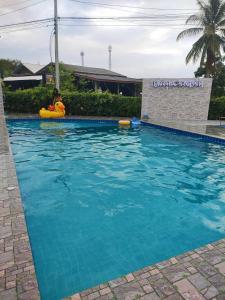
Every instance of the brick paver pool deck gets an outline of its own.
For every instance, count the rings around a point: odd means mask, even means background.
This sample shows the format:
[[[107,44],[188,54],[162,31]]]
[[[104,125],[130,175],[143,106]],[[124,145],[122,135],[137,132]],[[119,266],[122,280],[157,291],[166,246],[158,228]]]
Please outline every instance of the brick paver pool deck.
[[[0,86],[0,300],[36,300],[40,299],[35,273],[32,255],[26,225],[20,193],[12,154],[8,139],[8,134],[5,123],[1,84]]]
[[[116,300],[130,300],[134,299],[152,300],[163,299],[174,300],[183,299],[188,300],[215,299],[220,300],[225,299],[225,239],[224,239],[168,260],[124,276],[79,293],[64,299],[71,300],[107,300],[111,299]],[[1,87],[0,88],[0,300],[36,300],[40,299],[35,273],[32,256],[20,194],[11,149],[8,140],[8,134],[5,123]],[[220,130],[219,130],[221,138],[225,132]]]

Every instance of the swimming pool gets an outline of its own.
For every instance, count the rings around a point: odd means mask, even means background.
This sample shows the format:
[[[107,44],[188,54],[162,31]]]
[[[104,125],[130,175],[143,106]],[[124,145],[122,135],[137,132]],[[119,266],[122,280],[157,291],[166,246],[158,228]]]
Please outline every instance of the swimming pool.
[[[120,129],[112,123],[74,122],[9,121],[8,125],[22,197],[40,291],[43,300],[57,300],[87,288],[120,276],[224,237],[225,233],[225,146],[204,142],[199,138],[188,137],[158,129],[142,126],[132,129]]]

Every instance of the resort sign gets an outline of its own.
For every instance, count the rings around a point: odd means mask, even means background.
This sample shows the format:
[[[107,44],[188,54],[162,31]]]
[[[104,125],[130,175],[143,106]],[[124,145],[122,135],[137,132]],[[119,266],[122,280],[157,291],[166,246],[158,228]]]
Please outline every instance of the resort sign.
[[[197,80],[156,80],[154,81],[153,82],[153,87],[156,88],[203,88],[203,81]]]
[[[152,120],[174,120],[172,121],[181,120],[206,121],[208,116],[212,82],[212,78],[147,78],[143,80],[142,103],[142,109],[141,113],[142,117],[148,116]]]

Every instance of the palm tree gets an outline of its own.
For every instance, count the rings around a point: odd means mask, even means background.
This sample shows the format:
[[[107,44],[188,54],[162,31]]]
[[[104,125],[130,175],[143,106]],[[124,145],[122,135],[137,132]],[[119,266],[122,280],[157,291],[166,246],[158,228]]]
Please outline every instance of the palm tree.
[[[198,5],[200,9],[199,14],[191,15],[186,21],[186,25],[192,24],[196,24],[196,27],[187,29],[183,31],[178,35],[177,40],[179,40],[187,36],[191,36],[201,34],[201,37],[193,44],[192,48],[188,54],[186,58],[186,65],[192,60],[195,64],[196,61],[200,59],[200,67],[205,67],[206,71],[206,76],[209,77],[214,75],[216,67],[216,61],[221,60],[222,58],[222,54],[225,48],[225,4],[224,0],[208,0],[208,4],[201,0],[197,0]]]

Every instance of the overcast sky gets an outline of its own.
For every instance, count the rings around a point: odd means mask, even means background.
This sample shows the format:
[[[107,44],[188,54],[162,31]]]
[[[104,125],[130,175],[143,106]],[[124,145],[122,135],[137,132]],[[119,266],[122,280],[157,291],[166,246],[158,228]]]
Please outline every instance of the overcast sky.
[[[84,50],[85,56],[85,66],[108,68],[108,45],[111,44],[113,49],[112,56],[112,69],[125,75],[139,78],[146,77],[193,77],[193,72],[197,69],[197,65],[190,64],[187,67],[184,59],[195,39],[189,38],[176,43],[177,34],[184,28],[184,20],[179,20],[167,22],[163,21],[157,21],[158,27],[146,27],[134,26],[136,22],[113,22],[118,25],[123,24],[122,26],[101,26],[101,24],[112,24],[112,21],[91,21],[92,26],[80,26],[88,23],[85,21],[76,21],[77,26],[64,26],[75,24],[75,22],[69,21],[61,22],[59,31],[60,51],[60,61],[73,64],[81,64],[80,52]],[[59,10],[59,16],[92,17],[143,16],[157,14],[191,14],[197,9],[196,0],[102,0],[80,0],[83,1],[94,2],[117,5],[167,9],[160,11],[160,10],[121,8],[115,6],[106,8],[96,5],[88,5],[75,2],[71,0],[58,0]],[[47,27],[25,31],[5,32],[0,32],[1,36],[0,43],[0,58],[18,59],[24,62],[47,64],[50,60],[49,42],[52,27]],[[11,12],[29,5],[40,2],[42,0],[0,0],[0,25],[39,19],[53,17],[53,6],[54,0],[46,0],[34,6],[12,13]],[[186,11],[180,10],[174,11],[168,9],[179,9],[185,9]],[[168,25],[177,23],[178,27]],[[142,23],[148,24],[148,21],[142,21]]]

